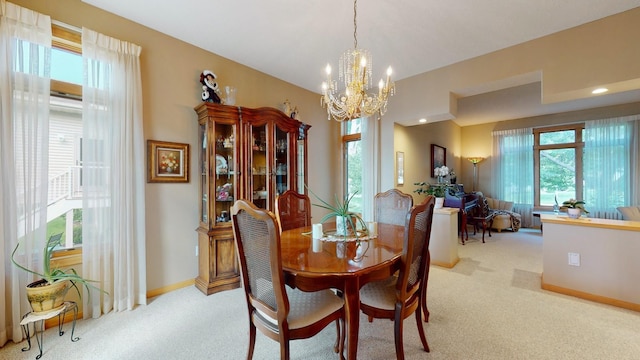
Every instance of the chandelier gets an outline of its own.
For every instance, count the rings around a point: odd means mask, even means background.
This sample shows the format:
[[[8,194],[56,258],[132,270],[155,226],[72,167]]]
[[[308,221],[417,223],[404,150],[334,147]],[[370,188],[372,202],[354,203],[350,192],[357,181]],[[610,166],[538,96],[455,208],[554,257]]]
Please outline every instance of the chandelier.
[[[381,117],[386,112],[388,95],[394,96],[395,86],[390,79],[392,71],[390,66],[387,70],[386,81],[380,80],[377,94],[368,92],[371,83],[372,65],[372,59],[368,50],[358,49],[356,16],[357,12],[357,0],[354,0],[354,49],[345,51],[339,61],[339,73],[338,80],[345,83],[343,92],[337,88],[337,82],[331,78],[331,67],[328,63],[326,68],[327,80],[322,84],[323,92],[321,99],[321,105],[327,109],[328,117],[340,122],[353,119],[370,116],[376,113]]]

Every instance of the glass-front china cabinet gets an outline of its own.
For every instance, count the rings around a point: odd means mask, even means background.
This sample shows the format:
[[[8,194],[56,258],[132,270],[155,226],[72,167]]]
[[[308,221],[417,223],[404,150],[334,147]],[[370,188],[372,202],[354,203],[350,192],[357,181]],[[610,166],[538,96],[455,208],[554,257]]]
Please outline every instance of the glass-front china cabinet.
[[[274,211],[275,197],[289,189],[303,193],[307,192],[304,185],[307,181],[307,132],[310,126],[288,117],[276,108],[262,108],[254,109],[210,103],[203,103],[195,109],[198,115],[200,152],[199,157],[200,181],[200,224],[198,228],[198,241],[199,273],[195,281],[196,287],[206,294],[239,287],[239,272],[231,223],[231,208],[236,199],[250,200],[258,207]]]

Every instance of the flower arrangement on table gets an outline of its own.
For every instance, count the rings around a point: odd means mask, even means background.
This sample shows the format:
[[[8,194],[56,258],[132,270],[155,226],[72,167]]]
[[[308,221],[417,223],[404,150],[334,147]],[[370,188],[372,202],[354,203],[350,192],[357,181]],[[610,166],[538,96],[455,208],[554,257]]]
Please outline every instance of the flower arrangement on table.
[[[362,228],[364,233],[368,233],[366,224],[362,218],[358,213],[349,210],[349,205],[354,196],[359,192],[357,191],[341,200],[336,194],[335,197],[336,206],[325,201],[316,195],[312,190],[307,187],[307,188],[312,195],[321,202],[320,204],[314,203],[313,205],[330,211],[319,221],[322,223],[335,218],[336,222],[336,233],[341,235],[346,238],[349,234],[353,234],[357,240],[359,236],[357,228]],[[337,223],[340,221],[344,221],[341,223]]]

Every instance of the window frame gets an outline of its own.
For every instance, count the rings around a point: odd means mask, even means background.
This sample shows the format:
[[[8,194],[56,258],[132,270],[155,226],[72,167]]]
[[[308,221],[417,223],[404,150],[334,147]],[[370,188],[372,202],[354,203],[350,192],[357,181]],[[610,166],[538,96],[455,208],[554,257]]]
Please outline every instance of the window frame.
[[[73,30],[70,27],[58,22],[52,21],[52,48],[72,52],[76,54],[82,55],[81,31]],[[51,262],[52,266],[63,267],[78,265],[82,263],[82,245],[75,245],[71,248],[60,248],[53,251]],[[50,88],[51,96],[64,97],[81,100],[82,96],[82,85],[51,79],[50,82]]]
[[[348,122],[354,120],[345,120],[342,125],[342,150],[343,182],[342,186],[344,195],[349,196],[349,187],[348,154],[348,147],[351,142],[361,141],[361,132],[357,133],[347,134],[347,130]]]
[[[534,142],[534,209],[547,210],[552,210],[554,206],[540,205],[540,198],[541,194],[540,185],[540,151],[558,149],[575,149],[575,176],[576,182],[575,187],[577,200],[582,200],[584,193],[583,161],[584,145],[583,135],[585,127],[584,123],[569,124],[556,126],[533,128]],[[569,130],[573,130],[575,135],[573,143],[540,145],[540,135],[544,133],[558,132]]]
[[[52,23],[52,48],[55,48],[71,52],[82,55],[81,33],[72,30],[58,23]],[[51,93],[55,96],[63,96],[82,97],[82,86],[77,84],[70,83],[51,79]]]

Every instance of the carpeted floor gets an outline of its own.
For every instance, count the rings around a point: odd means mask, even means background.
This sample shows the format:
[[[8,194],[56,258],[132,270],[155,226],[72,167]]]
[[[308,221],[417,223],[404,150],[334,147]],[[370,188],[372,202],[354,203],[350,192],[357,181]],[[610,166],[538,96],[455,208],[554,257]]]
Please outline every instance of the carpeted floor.
[[[432,266],[429,279],[428,294],[430,321],[425,327],[432,353],[422,351],[413,316],[405,320],[405,356],[410,359],[640,359],[640,313],[540,290],[540,278],[542,270],[542,237],[539,230],[523,229],[519,233],[504,232],[495,234],[482,245],[479,236],[471,237],[466,245],[458,247],[461,260],[453,269]],[[45,332],[43,360],[70,359],[245,359],[247,344],[247,319],[244,296],[241,289],[205,296],[192,286],[151,299],[150,304],[133,311],[107,315],[95,320],[78,321],[75,334],[81,338],[76,344],[69,341],[69,333],[59,338],[54,328]],[[359,339],[358,359],[394,359],[393,322],[377,319],[371,324],[362,315]],[[330,326],[315,338],[291,342],[292,359],[337,359],[331,348],[336,335],[334,326]],[[279,344],[258,333],[254,359],[279,359]],[[0,359],[35,359],[37,347],[27,352],[20,350],[27,342],[16,344],[10,343],[0,350]]]

